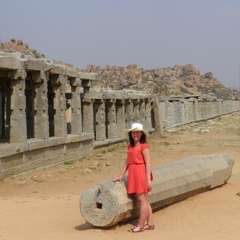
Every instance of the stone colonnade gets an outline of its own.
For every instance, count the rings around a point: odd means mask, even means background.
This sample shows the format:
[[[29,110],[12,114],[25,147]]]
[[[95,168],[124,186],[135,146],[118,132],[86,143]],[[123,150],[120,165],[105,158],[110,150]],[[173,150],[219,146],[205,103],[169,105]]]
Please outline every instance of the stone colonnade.
[[[190,96],[192,97],[171,98],[164,100],[160,101],[159,105],[159,109],[161,118],[161,125],[163,129],[166,129],[185,124],[189,123],[208,119],[216,117],[222,115],[238,111],[240,110],[240,101],[229,101],[231,100],[224,101],[221,99],[212,98],[195,96],[194,97]]]
[[[108,91],[92,91],[81,95],[82,97],[83,132],[94,132],[94,144],[95,148],[111,143],[115,142],[124,138],[124,129],[129,128],[133,122],[138,122],[142,123],[147,131],[152,132],[157,131],[161,131],[160,128],[159,103],[156,96],[141,92],[124,90],[120,91],[106,90]]]
[[[97,91],[91,88],[93,81],[97,80],[97,74],[82,72],[70,67],[43,59],[22,58],[21,54],[15,53],[11,54],[1,53],[0,58],[0,181],[12,175],[65,161],[70,161],[92,152],[96,148],[125,140],[124,129],[129,128],[132,122],[142,122],[149,132],[160,131],[159,103],[156,96],[142,92],[126,91]]]

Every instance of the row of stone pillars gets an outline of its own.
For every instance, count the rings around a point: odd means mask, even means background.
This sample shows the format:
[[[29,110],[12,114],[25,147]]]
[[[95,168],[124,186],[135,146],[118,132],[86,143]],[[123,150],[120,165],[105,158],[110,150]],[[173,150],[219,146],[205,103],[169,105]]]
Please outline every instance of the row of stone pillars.
[[[51,137],[66,137],[69,135],[78,135],[87,132],[94,133],[95,141],[104,141],[108,139],[120,138],[124,136],[124,129],[129,128],[132,122],[139,122],[143,123],[145,128],[149,130],[155,126],[154,119],[153,100],[150,96],[145,97],[138,95],[131,94],[131,96],[115,98],[113,93],[109,97],[107,93],[98,94],[90,93],[89,90],[90,80],[84,79],[85,83],[83,88],[79,78],[70,78],[64,75],[52,74],[43,71],[33,72],[28,72],[21,70],[8,72],[8,79],[2,77],[1,82],[6,84],[0,85],[1,119],[0,123],[1,127],[1,138],[12,143],[20,143],[25,142],[29,139],[47,139]]]
[[[147,98],[148,99],[94,99],[82,99],[83,126],[83,132],[94,132],[96,142],[97,141],[104,141],[107,139],[123,138],[124,134],[124,129],[130,127],[131,123],[135,122],[139,122],[143,123],[145,128],[148,130],[152,129],[154,126],[154,122],[152,122],[152,118],[154,118],[154,111],[151,103],[151,99]]]

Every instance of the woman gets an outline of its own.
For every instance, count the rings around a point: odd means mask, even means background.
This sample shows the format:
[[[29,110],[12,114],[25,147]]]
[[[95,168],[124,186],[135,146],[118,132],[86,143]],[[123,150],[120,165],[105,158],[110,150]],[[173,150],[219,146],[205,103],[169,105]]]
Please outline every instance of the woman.
[[[149,146],[146,141],[146,136],[149,136],[148,132],[143,129],[143,125],[139,123],[133,123],[130,129],[125,130],[125,134],[129,136],[129,143],[127,153],[127,159],[124,164],[121,172],[119,176],[112,181],[122,181],[123,176],[128,170],[128,175],[127,194],[136,194],[138,201],[140,205],[140,213],[138,225],[128,231],[133,233],[140,232],[147,230],[152,230],[154,229],[152,213],[152,209],[148,201],[148,194],[152,189],[151,180],[152,182],[152,176],[150,162],[150,151]]]

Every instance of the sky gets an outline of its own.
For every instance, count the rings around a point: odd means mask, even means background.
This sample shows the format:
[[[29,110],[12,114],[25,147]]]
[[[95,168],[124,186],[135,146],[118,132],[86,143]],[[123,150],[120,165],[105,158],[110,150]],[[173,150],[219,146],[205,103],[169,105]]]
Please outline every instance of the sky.
[[[30,47],[45,55],[48,59],[70,63],[79,68],[84,70],[90,63],[104,68],[106,65],[126,67],[131,64],[137,64],[138,68],[143,68],[147,70],[158,68],[173,67],[179,65],[191,64],[203,74],[210,71],[225,87],[234,87],[240,89],[240,0],[234,0],[21,0],[0,0],[0,42],[9,42],[11,38],[20,39]]]

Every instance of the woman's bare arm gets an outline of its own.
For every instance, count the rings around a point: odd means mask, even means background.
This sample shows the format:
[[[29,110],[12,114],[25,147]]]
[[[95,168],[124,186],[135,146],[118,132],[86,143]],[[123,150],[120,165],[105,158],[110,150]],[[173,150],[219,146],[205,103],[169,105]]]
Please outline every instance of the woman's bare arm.
[[[127,159],[124,163],[123,168],[122,166],[122,170],[119,176],[114,179],[113,182],[118,181],[120,181],[121,183],[124,174],[127,172],[128,168],[128,162]]]
[[[150,153],[150,149],[144,149],[142,152],[143,154],[146,166],[146,173],[147,185],[150,190],[152,188],[151,181],[151,162]]]

